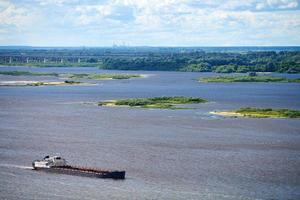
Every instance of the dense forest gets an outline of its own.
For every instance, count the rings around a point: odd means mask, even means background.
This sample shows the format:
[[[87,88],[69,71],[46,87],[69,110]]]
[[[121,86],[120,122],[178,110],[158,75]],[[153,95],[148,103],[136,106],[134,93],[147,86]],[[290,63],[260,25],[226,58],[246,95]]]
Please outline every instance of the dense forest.
[[[292,73],[300,73],[300,51],[298,47],[290,48],[259,48],[255,49],[238,47],[224,48],[203,48],[187,48],[138,47],[134,48],[39,48],[24,48],[0,49],[0,65],[22,65],[46,67],[56,67],[89,66],[98,67],[104,69],[129,70],[149,70],[172,71],[203,72],[211,72],[226,73],[239,72],[243,73],[250,72],[269,72]]]
[[[236,53],[214,53],[196,52],[192,53],[182,53],[167,55],[150,55],[141,57],[131,56],[120,58],[104,58],[102,68],[105,69],[134,70],[152,70],[175,71],[202,72],[211,72],[226,73],[239,72],[243,73],[252,71],[259,72],[275,72],[300,73],[300,52],[258,52]]]

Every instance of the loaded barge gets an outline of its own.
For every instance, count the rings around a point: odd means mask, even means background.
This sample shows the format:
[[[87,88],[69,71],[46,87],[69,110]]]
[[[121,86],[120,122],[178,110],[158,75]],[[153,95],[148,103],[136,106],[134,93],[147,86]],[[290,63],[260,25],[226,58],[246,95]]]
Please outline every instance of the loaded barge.
[[[99,169],[74,166],[68,165],[65,159],[58,156],[47,156],[41,160],[37,160],[33,161],[32,165],[34,170],[49,172],[63,174],[82,176],[89,177],[104,178],[121,179],[125,179],[125,171],[111,171]]]

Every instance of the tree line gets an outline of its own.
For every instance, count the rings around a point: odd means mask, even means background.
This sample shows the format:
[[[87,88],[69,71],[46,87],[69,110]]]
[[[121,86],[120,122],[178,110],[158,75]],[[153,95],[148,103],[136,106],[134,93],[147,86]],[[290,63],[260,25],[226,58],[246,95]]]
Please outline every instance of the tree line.
[[[291,73],[300,73],[300,50],[296,47],[278,47],[260,48],[248,51],[250,47],[230,47],[229,49],[218,47],[213,48],[206,51],[202,48],[156,47],[105,48],[35,48],[16,48],[0,49],[0,65],[24,65],[45,67],[58,66],[56,67],[79,66],[85,67],[90,66],[99,67],[105,69],[128,70],[146,70],[169,71],[206,72],[213,72],[226,73],[239,72],[243,73],[250,72],[268,72]]]
[[[235,53],[213,52],[209,53],[201,52],[179,53],[173,54],[150,54],[146,56],[136,56],[108,57],[103,59],[102,62],[101,68],[106,69],[131,70],[150,70],[173,71],[200,72],[208,72],[229,73],[238,72],[242,73],[251,72],[268,72],[291,73],[300,73],[300,52],[272,52],[253,52]]]

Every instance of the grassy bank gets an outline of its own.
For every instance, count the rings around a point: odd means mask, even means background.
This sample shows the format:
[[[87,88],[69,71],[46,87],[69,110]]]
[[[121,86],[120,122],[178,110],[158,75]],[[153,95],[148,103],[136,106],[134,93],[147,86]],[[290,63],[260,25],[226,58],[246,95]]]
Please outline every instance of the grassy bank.
[[[286,78],[281,77],[265,76],[218,76],[216,77],[209,77],[199,78],[198,80],[201,82],[207,82],[205,83],[212,82],[230,83],[233,82],[291,82],[300,83],[300,78],[296,79]]]
[[[176,107],[176,105],[189,104],[194,104],[203,103],[207,102],[207,100],[200,98],[186,97],[180,96],[176,96],[174,97],[165,97],[145,98],[124,99],[119,100],[105,101],[98,102],[99,107],[100,106],[122,106],[139,107],[146,108],[167,109],[177,109],[181,107]]]
[[[253,108],[247,107],[249,108],[242,108],[237,110],[231,111],[217,112],[213,112],[213,114],[221,115],[222,116],[237,117],[241,117],[260,118],[300,118],[300,111],[298,110],[281,109],[263,108]]]

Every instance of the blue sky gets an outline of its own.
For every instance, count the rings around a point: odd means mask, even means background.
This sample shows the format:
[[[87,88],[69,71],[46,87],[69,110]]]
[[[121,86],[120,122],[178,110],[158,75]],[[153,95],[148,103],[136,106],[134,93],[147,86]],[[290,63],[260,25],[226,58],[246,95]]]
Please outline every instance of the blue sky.
[[[300,45],[300,2],[296,0],[101,0],[97,1],[92,0],[0,0],[0,45],[60,46],[110,46],[114,44],[120,45],[139,46],[237,46],[268,45]]]

